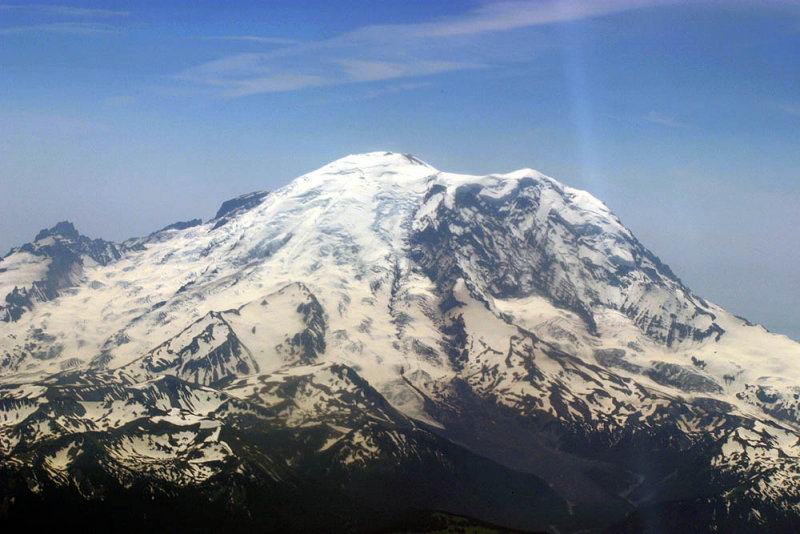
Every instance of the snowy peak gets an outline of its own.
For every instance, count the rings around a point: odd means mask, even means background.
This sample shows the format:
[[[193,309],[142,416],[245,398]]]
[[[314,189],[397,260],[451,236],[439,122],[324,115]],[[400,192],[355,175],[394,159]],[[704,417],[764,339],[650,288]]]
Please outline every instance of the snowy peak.
[[[399,169],[405,166],[421,166],[436,171],[431,165],[410,154],[405,154],[386,151],[376,151],[367,153],[349,155],[334,161],[320,169],[320,172],[329,168],[346,169],[345,168],[366,170],[372,168],[391,167]]]
[[[223,202],[212,221],[214,224],[213,229],[218,228],[228,222],[230,219],[259,205],[264,198],[269,194],[267,191],[260,191],[246,194]]]
[[[370,152],[372,153],[350,155],[332,162],[314,171],[302,176],[280,191],[286,193],[313,190],[325,190],[356,191],[368,187],[362,192],[362,196],[377,189],[409,188],[408,194],[415,189],[418,183],[438,173],[434,167],[411,155],[388,152]]]
[[[68,221],[62,221],[48,229],[42,229],[36,236],[34,241],[11,250],[6,258],[17,252],[24,252],[43,257],[53,258],[59,254],[71,253],[84,256],[99,264],[104,265],[119,258],[121,253],[120,246],[102,239],[92,239],[79,233],[73,224]]]
[[[0,321],[10,322],[18,320],[23,313],[33,308],[35,303],[54,299],[66,288],[76,285],[82,276],[84,265],[106,265],[120,258],[126,247],[100,239],[91,239],[80,234],[71,222],[63,221],[50,228],[41,230],[36,236],[34,241],[11,250],[8,255],[0,260],[0,300]]]
[[[50,236],[58,236],[75,241],[79,241],[80,235],[72,223],[68,221],[63,221],[58,223],[50,229],[43,229],[35,237],[34,241],[38,241],[46,238]]]

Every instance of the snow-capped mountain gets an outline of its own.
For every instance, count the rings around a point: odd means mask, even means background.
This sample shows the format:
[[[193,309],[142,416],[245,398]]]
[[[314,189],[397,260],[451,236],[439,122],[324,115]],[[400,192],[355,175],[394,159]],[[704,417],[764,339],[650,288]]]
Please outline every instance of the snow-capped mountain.
[[[386,528],[413,509],[444,510],[515,528],[559,531],[646,530],[655,517],[663,529],[735,531],[790,528],[800,524],[800,344],[750,324],[694,294],[598,200],[530,169],[484,177],[444,173],[413,157],[389,152],[344,157],[273,192],[255,192],[225,202],[212,220],[178,223],[118,245],[81,236],[70,223],[60,223],[0,260],[0,468],[7,482],[0,489],[22,503],[9,511],[35,509],[67,494],[83,506],[114,507],[128,499],[184,511],[198,500],[242,525],[274,530],[358,530]],[[321,494],[333,504],[312,521],[307,514]],[[256,511],[252,503],[265,497],[275,504]]]

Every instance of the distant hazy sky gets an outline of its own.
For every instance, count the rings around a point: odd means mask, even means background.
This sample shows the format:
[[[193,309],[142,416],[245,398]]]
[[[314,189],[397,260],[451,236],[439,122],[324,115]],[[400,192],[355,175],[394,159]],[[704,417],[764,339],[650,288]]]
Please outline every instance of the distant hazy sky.
[[[245,192],[281,187],[293,178],[346,154],[384,149],[412,153],[443,170],[480,174],[532,167],[601,198],[633,232],[699,294],[772,329],[800,339],[800,2],[562,1],[558,2],[396,1],[134,1],[26,3],[0,4],[0,250],[31,240],[39,229],[69,218],[83,234],[117,240],[146,233],[177,220],[211,216],[222,200]]]

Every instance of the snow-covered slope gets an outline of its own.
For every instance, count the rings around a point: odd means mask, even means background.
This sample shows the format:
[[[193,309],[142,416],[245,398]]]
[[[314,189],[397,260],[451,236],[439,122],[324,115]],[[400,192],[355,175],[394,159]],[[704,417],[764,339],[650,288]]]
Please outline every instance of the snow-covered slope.
[[[489,176],[450,175],[402,153],[373,153],[346,157],[301,177],[278,191],[253,193],[225,202],[212,220],[177,224],[120,245],[88,240],[61,224],[0,261],[0,289],[7,296],[0,338],[1,428],[4,462],[19,466],[21,451],[44,446],[46,436],[88,433],[116,421],[183,424],[223,430],[160,441],[133,432],[111,447],[122,463],[148,449],[163,451],[171,477],[198,480],[238,454],[222,437],[242,421],[214,416],[188,405],[155,409],[156,400],[122,401],[116,397],[165,379],[216,398],[235,399],[242,413],[262,413],[287,397],[270,385],[281,376],[315,376],[333,369],[349,369],[412,428],[419,425],[511,469],[542,477],[570,506],[555,523],[568,530],[593,524],[589,510],[604,509],[606,524],[635,508],[667,500],[699,498],[693,487],[701,484],[712,508],[725,501],[732,524],[763,525],[800,518],[800,470],[796,467],[800,452],[800,344],[749,324],[694,294],[598,200],[530,169]],[[346,423],[326,414],[352,396],[329,381],[325,388],[292,390],[299,411],[278,411],[282,425],[307,412],[328,426],[324,451],[348,435],[371,453],[351,451],[339,459],[347,465],[359,458],[385,462],[418,454],[404,437],[367,438],[360,419]],[[116,392],[98,393],[92,409],[72,409],[70,423],[42,431],[41,412],[60,377],[84,377]],[[81,455],[73,442],[66,449],[36,456],[54,480]],[[69,250],[72,259],[54,271],[55,246]],[[15,295],[30,295],[46,285],[54,291],[18,304]]]

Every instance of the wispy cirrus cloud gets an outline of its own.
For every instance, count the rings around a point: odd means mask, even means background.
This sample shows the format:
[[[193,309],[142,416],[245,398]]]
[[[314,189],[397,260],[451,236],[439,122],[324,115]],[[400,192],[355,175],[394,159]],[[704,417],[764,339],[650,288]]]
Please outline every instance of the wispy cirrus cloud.
[[[786,103],[781,103],[776,106],[778,110],[786,114],[800,117],[800,104]]]
[[[313,87],[433,76],[440,73],[488,67],[503,62],[529,60],[536,52],[537,43],[529,40],[517,40],[502,46],[497,43],[503,35],[525,28],[602,16],[674,1],[672,0],[572,0],[487,2],[458,16],[411,24],[386,24],[361,27],[326,40],[311,42],[287,42],[265,37],[263,43],[283,46],[267,52],[238,54],[215,60],[187,69],[174,75],[175,81],[204,92],[212,89],[218,96],[231,97],[298,90]],[[230,38],[256,42],[256,35]]]
[[[488,2],[470,11],[463,16],[434,22],[406,25],[413,35],[425,37],[448,37],[480,34],[576,20],[607,15],[651,5],[666,3],[670,0],[606,0],[602,1],[562,0],[543,1],[535,0],[518,0],[502,2]]]
[[[130,12],[121,10],[105,9],[87,8],[56,5],[24,4],[0,4],[0,11],[27,13],[54,16],[95,18],[118,17],[130,16]]]
[[[280,38],[263,36],[249,35],[224,35],[222,36],[204,36],[196,37],[196,39],[205,40],[228,41],[234,41],[278,45],[288,45],[299,44],[301,41],[293,39]]]
[[[103,106],[115,108],[116,107],[124,107],[136,102],[136,97],[129,95],[120,95],[104,98],[101,102]]]
[[[236,80],[226,83],[227,88],[224,93],[224,96],[232,97],[252,95],[262,93],[268,93],[283,92],[324,85],[328,85],[330,81],[324,77],[309,74],[291,73],[276,73],[278,74],[240,80]]]
[[[219,90],[219,95],[225,97],[236,97],[267,93],[285,92],[314,87],[352,83],[379,81],[430,75],[443,72],[471,68],[480,68],[482,65],[437,61],[422,61],[403,63],[347,59],[335,60],[325,74],[315,74],[299,72],[284,72],[261,65],[248,70],[244,65],[261,63],[259,58],[235,56],[227,60],[223,60],[196,70],[185,71],[175,78],[181,80],[207,86],[216,86]],[[227,64],[229,68],[223,68],[223,63]]]
[[[12,26],[0,27],[0,36],[9,36],[47,33],[80,36],[112,33],[118,31],[116,27],[108,23],[98,22],[98,19],[107,19],[111,17],[127,17],[131,12],[121,10],[88,8],[57,5],[33,4],[0,4],[0,13],[12,13],[17,24]]]
[[[412,91],[430,86],[430,82],[420,81],[422,82],[407,82],[395,84],[393,85],[383,86],[366,91],[361,98],[364,99],[372,99],[387,95]]]
[[[679,120],[672,116],[656,111],[651,111],[641,117],[641,120],[653,124],[675,128],[679,128],[683,129],[692,127],[689,123]]]
[[[482,65],[443,61],[418,61],[411,63],[349,59],[339,61],[343,73],[353,82],[362,82],[430,75],[448,71],[482,67]]]
[[[77,117],[51,112],[34,112],[20,111],[1,115],[0,120],[4,126],[2,134],[8,132],[8,135],[42,136],[59,138],[78,137],[106,133],[110,131],[109,124],[82,117]]]
[[[119,30],[111,25],[89,22],[60,22],[56,23],[37,24],[0,28],[0,35],[16,35],[38,33],[55,33],[71,35],[91,35],[112,33]]]

